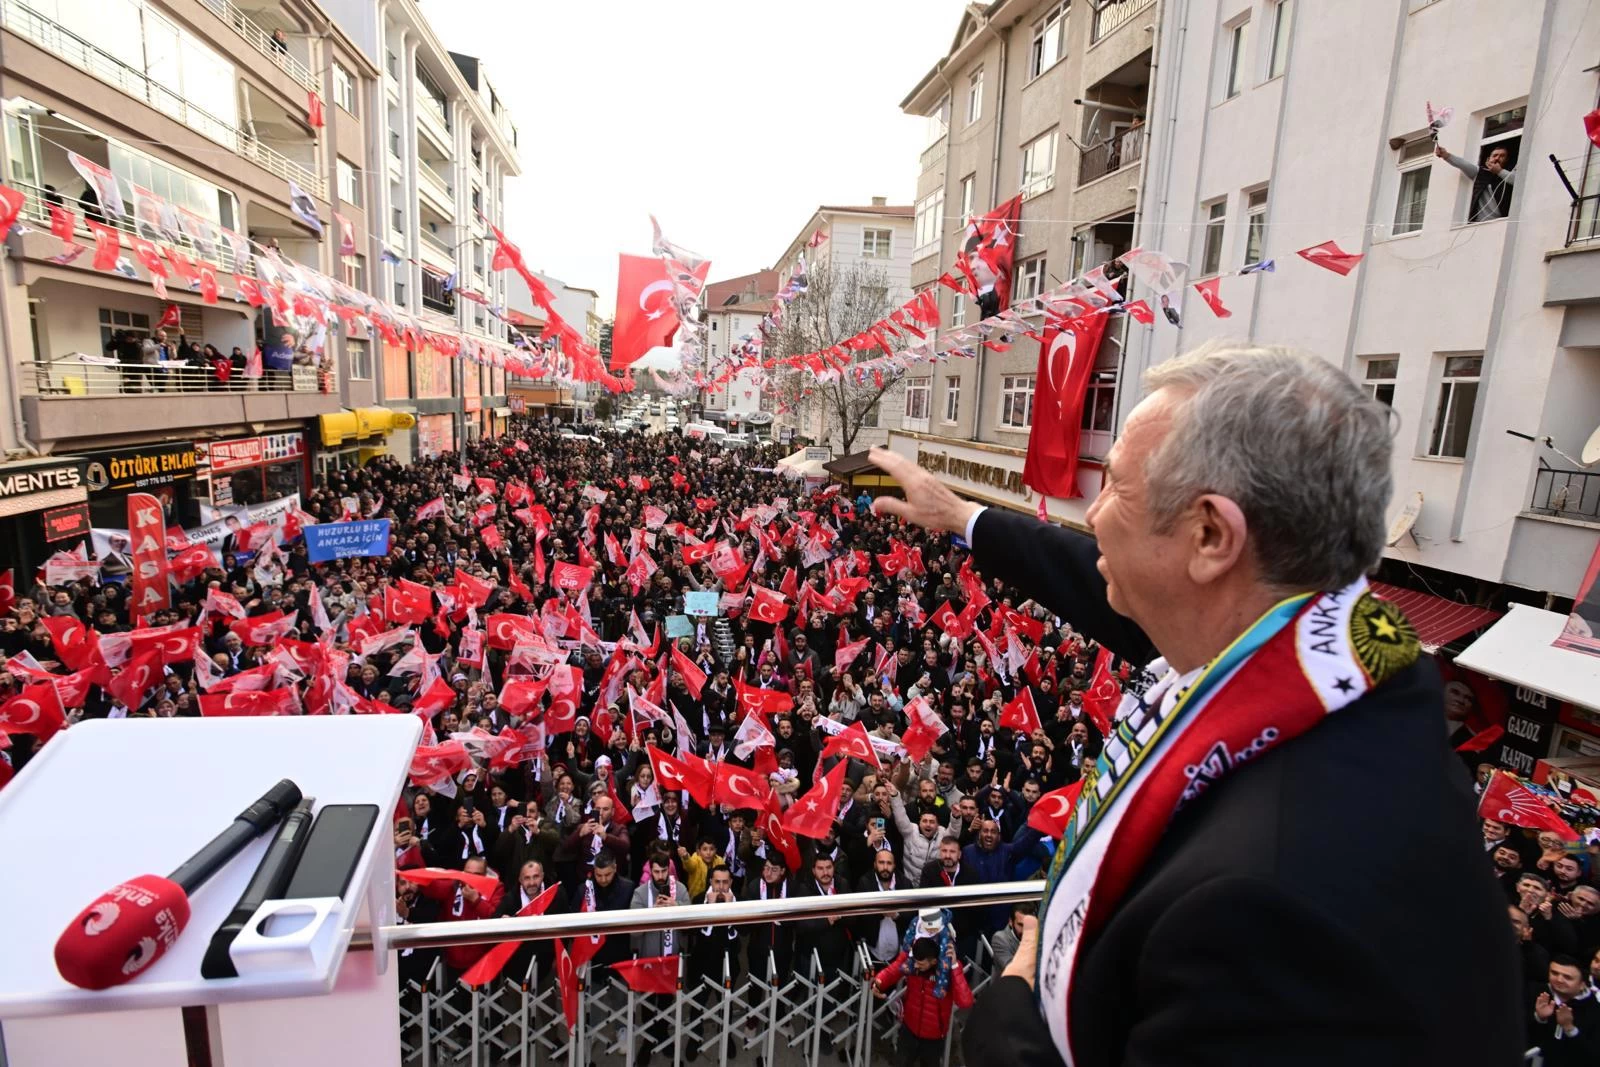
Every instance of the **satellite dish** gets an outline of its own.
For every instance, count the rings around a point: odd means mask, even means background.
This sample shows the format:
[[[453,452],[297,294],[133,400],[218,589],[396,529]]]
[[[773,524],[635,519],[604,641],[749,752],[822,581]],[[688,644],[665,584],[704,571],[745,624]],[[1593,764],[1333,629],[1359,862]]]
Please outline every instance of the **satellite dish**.
[[[1586,442],[1581,453],[1581,461],[1584,466],[1590,466],[1600,462],[1600,426],[1597,426]]]
[[[1386,540],[1386,545],[1393,546],[1410,532],[1420,514],[1423,503],[1423,493],[1419,490],[1414,493],[1403,509],[1390,524]]]

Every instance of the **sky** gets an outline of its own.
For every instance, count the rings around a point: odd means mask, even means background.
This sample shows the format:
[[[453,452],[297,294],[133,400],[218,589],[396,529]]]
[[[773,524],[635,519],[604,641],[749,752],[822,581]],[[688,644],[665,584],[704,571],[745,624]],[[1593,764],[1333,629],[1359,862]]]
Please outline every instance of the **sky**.
[[[650,254],[652,212],[670,241],[712,260],[712,282],[770,267],[821,204],[866,204],[876,194],[899,204],[912,203],[927,120],[902,114],[897,105],[947,50],[965,6],[962,0],[617,0],[603,5],[543,0],[423,0],[421,6],[447,48],[480,57],[518,126],[522,175],[506,183],[506,231],[535,269],[600,293],[599,309],[608,315],[615,299],[617,253]]]

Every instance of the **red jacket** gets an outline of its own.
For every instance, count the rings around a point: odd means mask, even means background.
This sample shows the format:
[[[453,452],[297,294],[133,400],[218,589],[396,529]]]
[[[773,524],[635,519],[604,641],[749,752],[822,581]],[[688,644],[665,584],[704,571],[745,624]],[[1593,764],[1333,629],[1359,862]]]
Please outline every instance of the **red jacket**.
[[[440,902],[442,906],[438,921],[461,921],[493,917],[504,895],[504,884],[498,884],[494,893],[487,897],[480,894],[475,904],[462,900],[462,914],[456,915],[453,911],[458,883],[440,881],[426,884],[420,887],[421,894]],[[446,946],[442,951],[445,964],[457,976],[478,961],[493,946],[489,945]]]
[[[902,1003],[902,1022],[915,1037],[926,1039],[943,1039],[948,1032],[952,1012],[955,1007],[971,1008],[974,998],[958,961],[951,968],[949,984],[944,998],[934,997],[934,975],[919,975],[914,969],[906,976],[907,987]],[[886,992],[902,979],[901,969],[907,954],[902,952],[873,979],[876,986]]]

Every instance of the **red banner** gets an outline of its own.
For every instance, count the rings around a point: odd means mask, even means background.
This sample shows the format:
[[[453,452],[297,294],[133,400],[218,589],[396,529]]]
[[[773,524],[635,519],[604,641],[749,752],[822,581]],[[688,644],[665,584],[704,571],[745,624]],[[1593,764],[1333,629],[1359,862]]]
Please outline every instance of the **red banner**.
[[[166,535],[162,504],[155,496],[143,493],[129,493],[127,500],[128,526],[132,548],[131,557],[132,570],[130,610],[134,616],[145,616],[153,611],[168,609],[171,605],[169,577],[170,565],[165,546]]]

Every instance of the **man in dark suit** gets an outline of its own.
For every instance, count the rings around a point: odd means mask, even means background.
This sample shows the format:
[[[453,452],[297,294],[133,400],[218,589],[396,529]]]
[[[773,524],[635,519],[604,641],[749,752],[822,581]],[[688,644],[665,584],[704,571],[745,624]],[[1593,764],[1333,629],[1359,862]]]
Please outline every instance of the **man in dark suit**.
[[[1474,830],[1472,792],[1445,740],[1441,684],[1398,610],[1371,595],[1363,578],[1383,554],[1392,444],[1387,412],[1329,362],[1285,350],[1221,346],[1158,365],[1108,457],[1104,487],[1086,516],[1096,538],[960,499],[908,459],[874,449],[874,461],[903,485],[906,499],[879,498],[880,512],[967,537],[980,573],[1012,583],[1122,658],[1151,665],[1131,681],[1104,751],[1079,801],[1083,826],[1069,824],[1039,913],[1005,974],[987,988],[973,1015],[986,1023],[966,1051],[970,1066],[1190,1062],[1300,1064],[1392,1063],[1509,1064],[1519,1059],[1518,962],[1504,907]],[[1398,847],[1364,851],[1361,863],[1328,864],[1350,842],[1377,839]],[[1427,981],[1412,981],[1394,963],[1394,946],[1429,962]],[[1421,869],[1448,894],[1420,894],[1404,889]]]
[[[495,913],[496,917],[516,916],[520,910],[542,894],[551,883],[546,881],[544,863],[530,859],[520,866],[515,888],[505,894]],[[549,939],[523,941],[500,974],[512,980],[521,981],[526,973],[530,959],[538,959],[537,973],[542,978],[554,975],[553,945]],[[562,890],[557,883],[554,896],[542,914],[552,915],[570,910]]]

